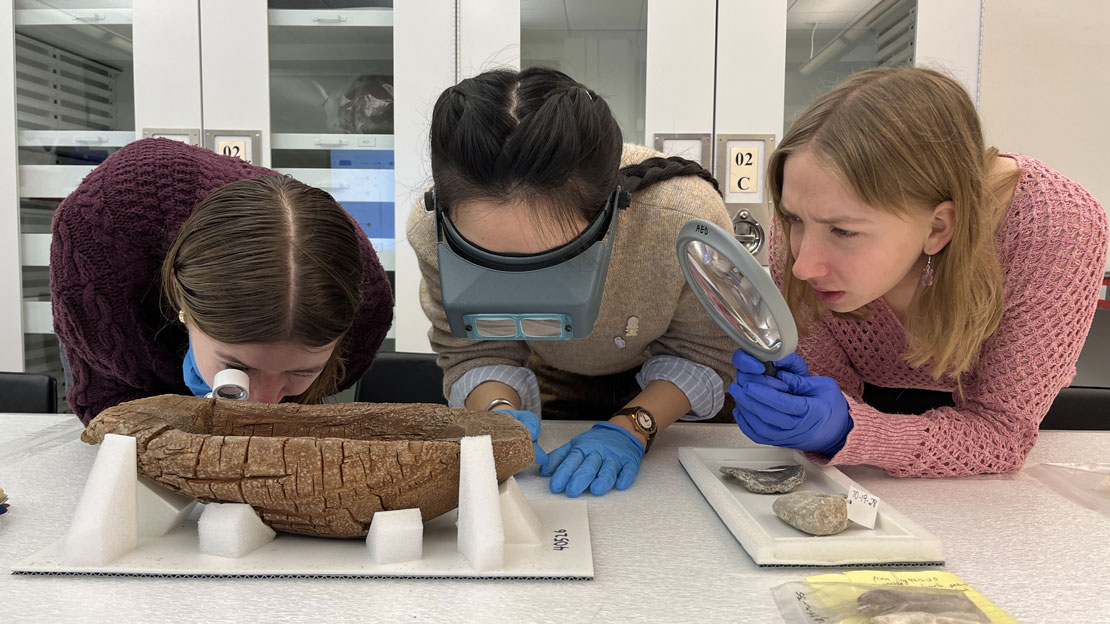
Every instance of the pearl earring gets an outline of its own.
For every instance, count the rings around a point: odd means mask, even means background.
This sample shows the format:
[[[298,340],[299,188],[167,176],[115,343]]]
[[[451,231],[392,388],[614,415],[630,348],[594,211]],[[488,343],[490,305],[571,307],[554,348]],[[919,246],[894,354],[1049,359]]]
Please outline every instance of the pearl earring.
[[[927,287],[932,285],[934,280],[934,272],[932,264],[933,259],[933,255],[927,255],[927,263],[922,272],[920,284]]]

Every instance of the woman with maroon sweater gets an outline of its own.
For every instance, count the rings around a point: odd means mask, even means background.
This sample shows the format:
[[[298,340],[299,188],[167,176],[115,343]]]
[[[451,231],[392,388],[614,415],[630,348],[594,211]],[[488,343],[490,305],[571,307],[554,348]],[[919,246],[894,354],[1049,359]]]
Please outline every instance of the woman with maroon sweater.
[[[84,424],[106,408],[128,400],[165,393],[205,395],[209,390],[216,372],[226,368],[244,369],[250,378],[251,400],[274,403],[284,400],[313,404],[355,383],[369,367],[388,330],[392,315],[391,286],[365,234],[328,194],[270,170],[168,139],[147,139],[128,144],[98,166],[58,208],[53,222],[50,269],[54,327],[73,378],[66,398]]]
[[[951,476],[1019,470],[1037,438],[1038,427],[1060,389],[1069,383],[1094,314],[1107,251],[1107,216],[1095,199],[1079,185],[1033,158],[985,147],[976,108],[958,82],[934,71],[917,68],[866,70],[847,79],[801,114],[768,162],[768,183],[776,209],[771,268],[805,336],[774,378],[763,375],[764,365],[739,351],[733,356],[738,381],[729,388],[738,406],[733,414],[741,429],[756,442],[811,451],[818,462],[833,464],[873,464],[896,476]]]

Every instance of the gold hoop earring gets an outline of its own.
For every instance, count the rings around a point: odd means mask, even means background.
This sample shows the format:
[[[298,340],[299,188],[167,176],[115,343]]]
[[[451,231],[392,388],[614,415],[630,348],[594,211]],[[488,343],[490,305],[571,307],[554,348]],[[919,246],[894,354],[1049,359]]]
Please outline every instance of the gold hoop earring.
[[[933,255],[928,255],[926,267],[923,269],[920,280],[920,285],[927,287],[932,285],[934,280],[934,270],[932,265],[933,259]]]
[[[186,324],[185,316],[183,310],[179,310],[178,317],[179,320],[181,324]]]

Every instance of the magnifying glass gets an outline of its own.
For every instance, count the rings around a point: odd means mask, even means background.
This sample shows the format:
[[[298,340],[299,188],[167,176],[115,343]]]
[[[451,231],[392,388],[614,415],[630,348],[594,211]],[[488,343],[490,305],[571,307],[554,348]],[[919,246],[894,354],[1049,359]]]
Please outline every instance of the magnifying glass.
[[[242,370],[229,368],[222,370],[215,375],[212,392],[207,396],[212,397],[239,400],[247,400],[249,397],[249,376]]]
[[[732,234],[711,222],[694,218],[683,226],[677,241],[677,252],[681,268],[695,295],[713,319],[746,352],[765,364],[765,374],[774,376],[777,371],[771,362],[781,359],[793,352],[797,345],[797,330],[789,307],[768,273],[745,247],[738,242]]]

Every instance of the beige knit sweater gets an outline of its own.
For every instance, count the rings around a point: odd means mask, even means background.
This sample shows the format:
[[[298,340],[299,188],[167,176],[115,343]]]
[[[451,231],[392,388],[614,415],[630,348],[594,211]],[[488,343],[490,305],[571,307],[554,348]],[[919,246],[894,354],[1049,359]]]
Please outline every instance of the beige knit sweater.
[[[440,292],[433,213],[425,210],[422,199],[412,209],[407,226],[408,239],[417,256],[422,275],[420,294],[422,307],[433,324],[428,336],[445,373],[444,394],[465,372],[481,366],[496,365],[524,366],[532,351],[550,366],[581,375],[605,375],[634,369],[655,355],[677,356],[715,369],[725,382],[736,375],[729,359],[736,346],[706,313],[689,288],[679,266],[675,247],[680,228],[693,217],[709,220],[731,231],[730,219],[721,198],[707,182],[695,176],[683,176],[660,182],[632,195],[630,206],[618,215],[614,245],[599,314],[590,336],[568,341],[476,341],[451,335]],[[661,154],[640,146],[625,144],[621,166],[635,164]]]

